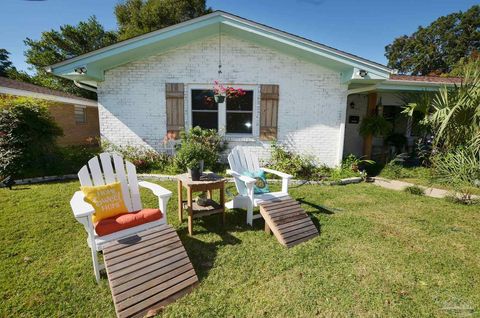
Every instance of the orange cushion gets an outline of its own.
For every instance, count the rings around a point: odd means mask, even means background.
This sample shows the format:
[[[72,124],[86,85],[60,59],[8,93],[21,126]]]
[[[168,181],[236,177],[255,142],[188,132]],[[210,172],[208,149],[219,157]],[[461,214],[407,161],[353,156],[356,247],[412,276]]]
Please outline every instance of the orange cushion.
[[[110,234],[115,232],[133,227],[150,222],[161,219],[163,215],[159,209],[143,209],[138,211],[134,212],[120,214],[113,217],[108,218],[101,220],[95,224],[95,230],[98,236],[102,236]]]

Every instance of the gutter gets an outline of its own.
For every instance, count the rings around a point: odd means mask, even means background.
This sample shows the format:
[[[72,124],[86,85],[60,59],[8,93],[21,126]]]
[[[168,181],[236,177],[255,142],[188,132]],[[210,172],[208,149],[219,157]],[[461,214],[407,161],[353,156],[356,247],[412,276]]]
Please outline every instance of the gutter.
[[[97,93],[97,89],[94,87],[89,85],[83,84],[79,82],[74,80],[73,83],[74,81],[75,86],[76,86],[83,89],[93,92]]]

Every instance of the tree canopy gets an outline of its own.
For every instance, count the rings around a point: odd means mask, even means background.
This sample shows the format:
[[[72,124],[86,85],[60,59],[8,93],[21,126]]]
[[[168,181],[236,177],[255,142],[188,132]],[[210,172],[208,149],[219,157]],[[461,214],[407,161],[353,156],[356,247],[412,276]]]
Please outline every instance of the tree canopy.
[[[389,67],[399,70],[399,72],[415,75],[437,75],[449,73],[456,64],[463,58],[467,58],[479,51],[480,51],[480,5],[475,5],[465,12],[456,12],[439,18],[426,27],[420,26],[417,31],[410,35],[404,35],[395,39],[391,44],[387,45],[385,49]]]
[[[206,8],[206,0],[127,0],[124,2],[116,5],[115,10],[119,31],[119,36],[120,40],[126,39],[159,29],[188,20],[204,15],[211,12],[211,8]]]
[[[1,48],[0,48],[0,76],[7,76],[7,71],[13,67],[12,63],[9,58],[10,53],[5,49]]]
[[[81,22],[77,25],[66,25],[60,26],[59,30],[43,31],[39,40],[35,40],[28,38],[24,41],[27,47],[25,54],[27,63],[32,65],[36,71],[36,74],[33,81],[37,84],[51,88],[62,90],[86,97],[93,98],[95,97],[93,93],[77,88],[71,81],[53,76],[45,72],[44,67],[103,47],[117,42],[117,35],[115,31],[106,31],[103,26],[99,23],[94,15],[86,21]]]

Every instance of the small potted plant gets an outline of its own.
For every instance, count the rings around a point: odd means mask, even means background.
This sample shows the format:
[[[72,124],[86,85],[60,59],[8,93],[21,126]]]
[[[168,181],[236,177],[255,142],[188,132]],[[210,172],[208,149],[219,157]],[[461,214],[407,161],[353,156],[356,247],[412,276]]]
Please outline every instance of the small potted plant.
[[[202,173],[201,171],[200,160],[196,158],[192,158],[187,164],[187,169],[188,173],[193,181],[199,181]]]

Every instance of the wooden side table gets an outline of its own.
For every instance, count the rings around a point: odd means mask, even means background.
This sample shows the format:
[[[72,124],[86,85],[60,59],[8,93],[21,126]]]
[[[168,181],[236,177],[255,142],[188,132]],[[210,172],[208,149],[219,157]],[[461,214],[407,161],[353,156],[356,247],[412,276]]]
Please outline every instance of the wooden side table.
[[[186,203],[186,207],[188,211],[188,231],[191,236],[192,234],[192,223],[193,219],[214,214],[222,214],[222,222],[225,223],[225,199],[224,190],[225,178],[224,178],[213,173],[204,173],[201,177],[200,181],[193,181],[187,173],[176,175],[178,182],[178,205],[179,221],[183,223],[183,215],[184,203]],[[192,198],[194,192],[207,192],[208,198],[208,206],[201,206],[196,202]],[[212,195],[214,190],[220,190],[220,202],[215,202]],[[184,186],[187,190],[187,199],[185,202],[183,199],[182,189]]]

